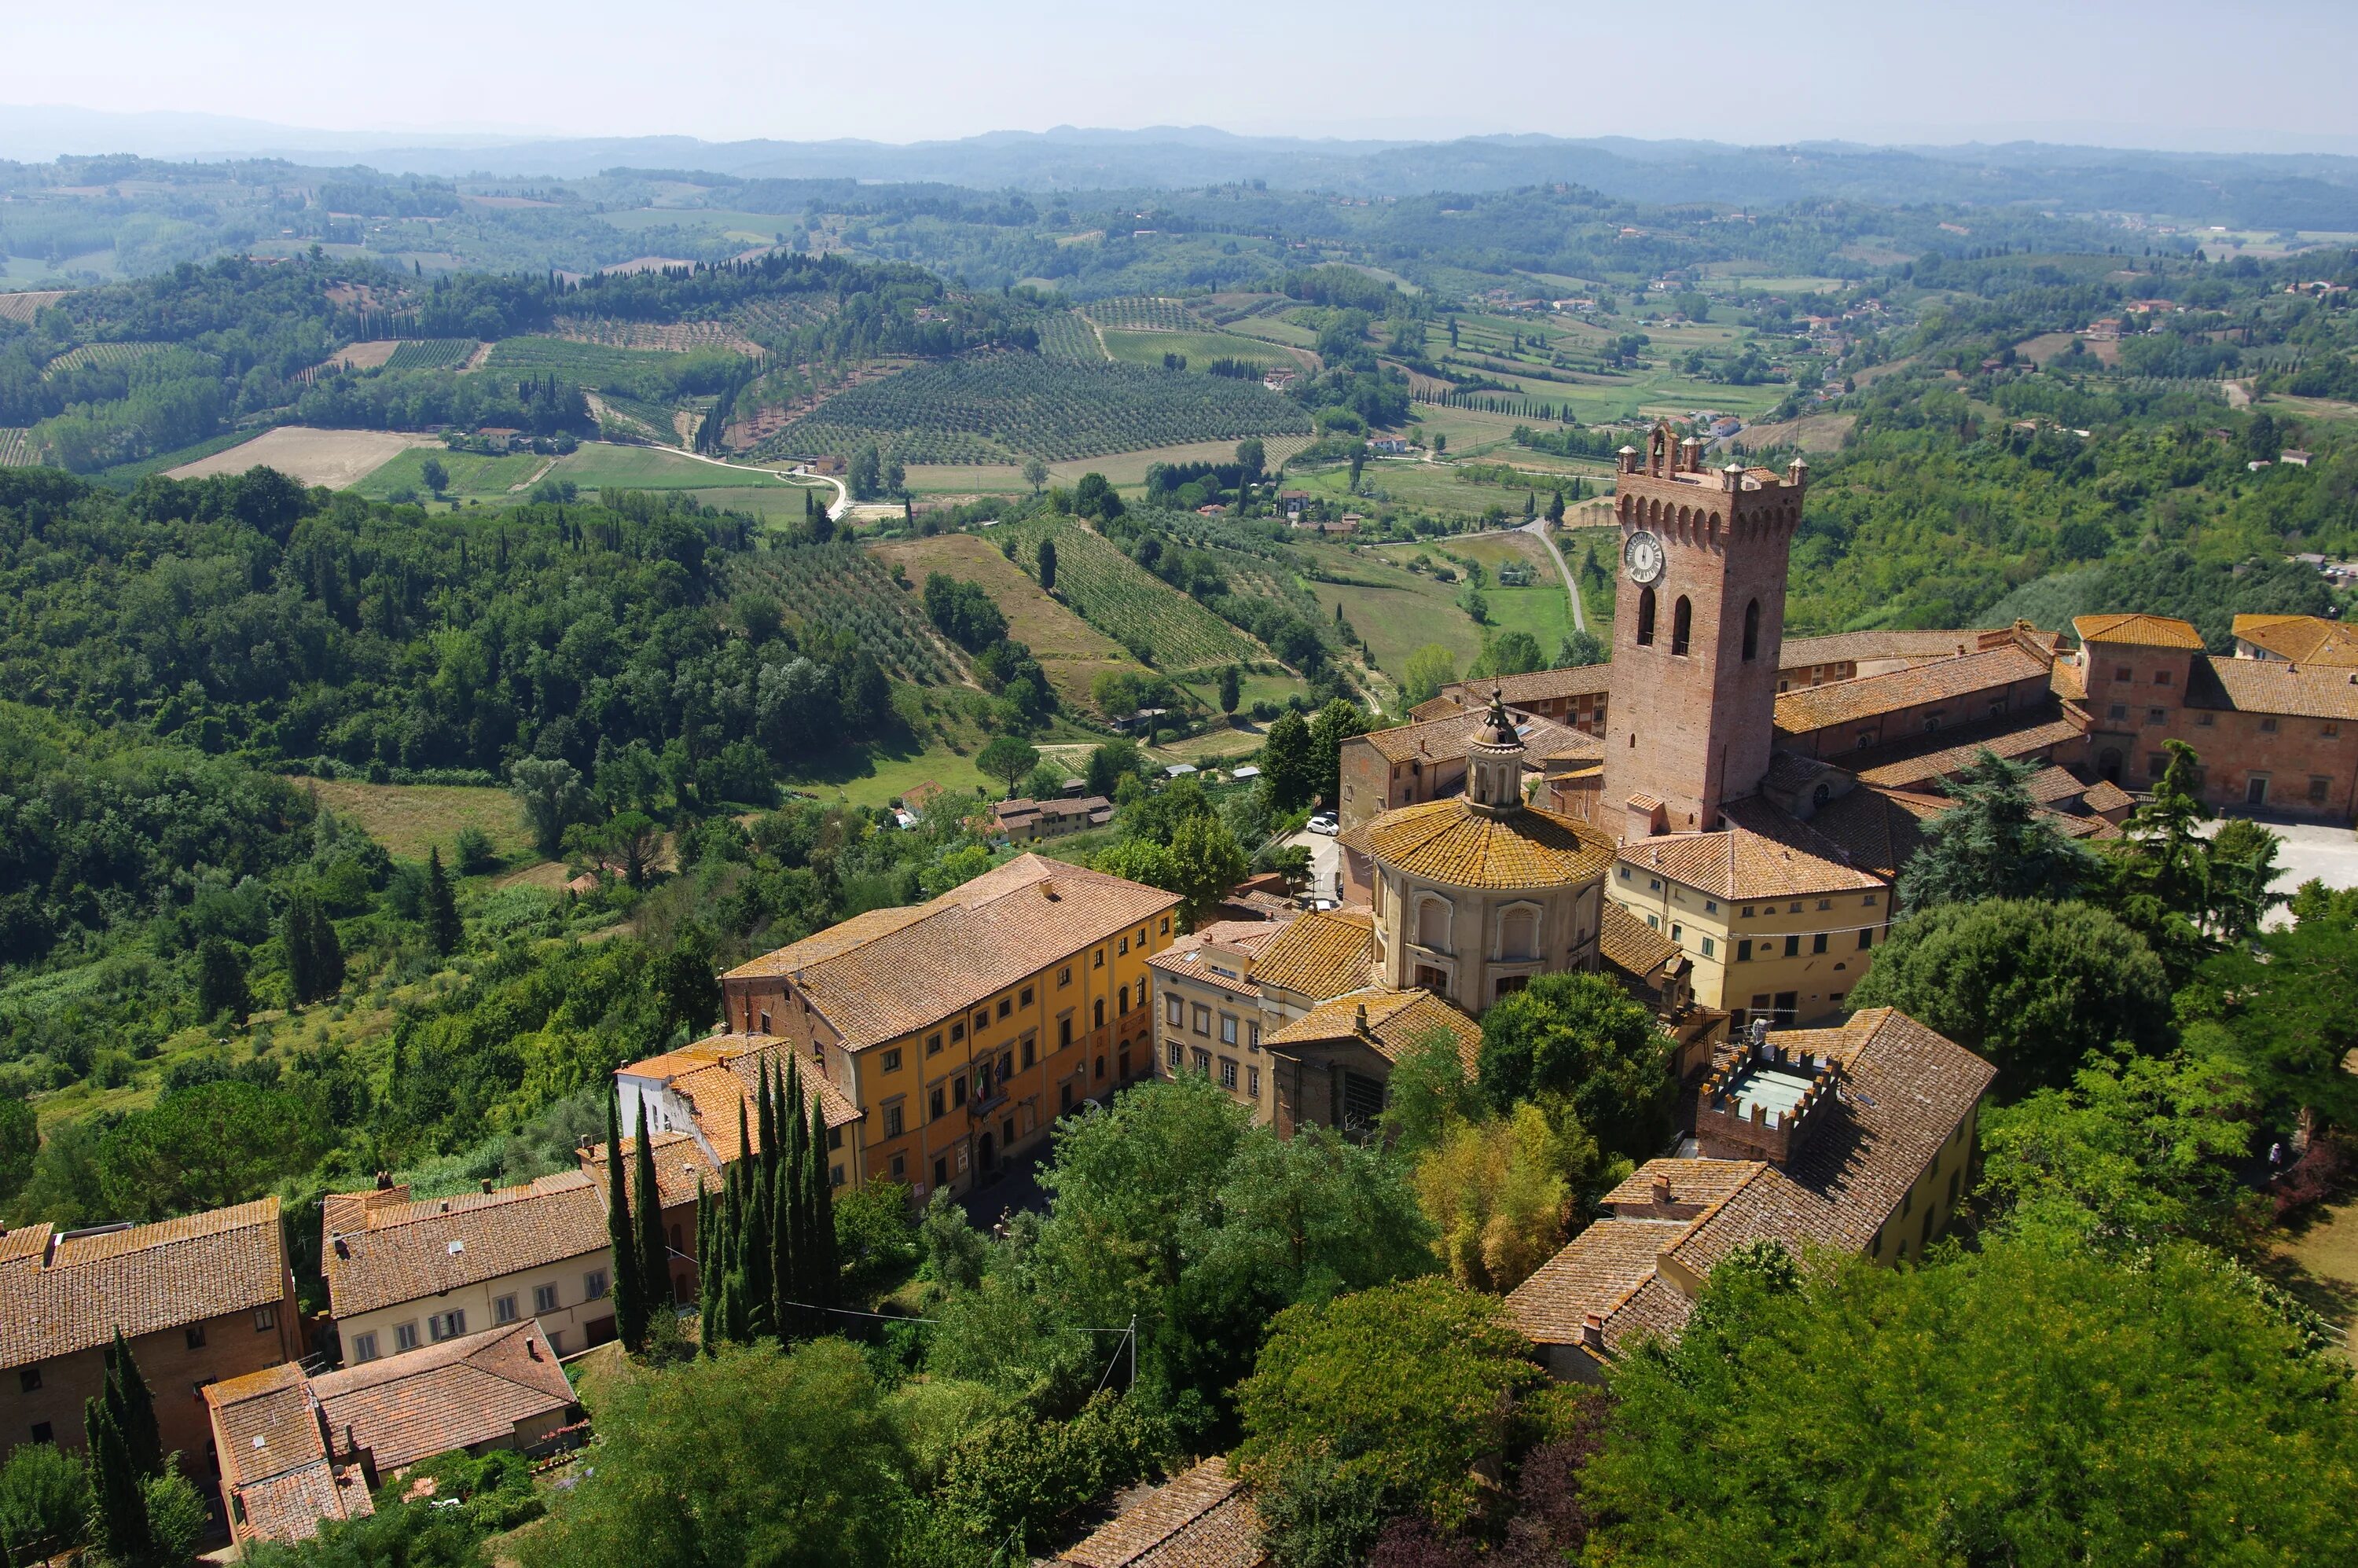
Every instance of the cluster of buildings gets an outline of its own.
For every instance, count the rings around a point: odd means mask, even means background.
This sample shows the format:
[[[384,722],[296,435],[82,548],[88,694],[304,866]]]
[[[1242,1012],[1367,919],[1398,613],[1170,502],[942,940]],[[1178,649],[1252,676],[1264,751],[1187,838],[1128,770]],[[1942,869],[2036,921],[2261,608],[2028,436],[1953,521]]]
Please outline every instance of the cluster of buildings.
[[[1547,974],[1604,972],[1647,1002],[1673,1039],[1685,1108],[1682,1141],[1606,1196],[1605,1212],[1509,1298],[1514,1316],[1560,1375],[1590,1378],[1636,1335],[1676,1333],[1714,1261],[1763,1238],[1895,1263],[1920,1257],[1950,1222],[1964,1189],[1989,1065],[1901,1014],[1844,1006],[1889,927],[1896,875],[1947,801],[1940,787],[1986,750],[2029,764],[2037,809],[2075,837],[2111,835],[2180,738],[2196,746],[2211,802],[2346,820],[2358,785],[2358,645],[2341,626],[2300,617],[2239,617],[2235,657],[2212,657],[2187,622],[2137,614],[2081,617],[2074,644],[2032,627],[1782,637],[1787,556],[1808,481],[1806,468],[1713,467],[1661,427],[1622,455],[1615,506],[1625,543],[1611,664],[1450,688],[1399,727],[1352,739],[1341,751],[1341,902],[1308,909],[1262,885],[1239,889],[1208,925],[1182,930],[1175,895],[1029,852],[921,905],[870,911],[723,974],[724,1032],[617,1070],[623,1123],[651,1140],[676,1303],[695,1301],[696,1198],[743,1157],[754,1093],[792,1062],[839,1188],[882,1180],[962,1196],[1044,1145],[1057,1121],[1148,1077],[1199,1074],[1283,1135],[1312,1126],[1366,1132],[1409,1053],[1447,1048],[1476,1072],[1481,1011]],[[423,1196],[390,1180],[324,1201],[319,1246],[332,1331],[306,1345],[275,1201],[150,1226],[0,1233],[0,1443],[76,1442],[106,1345],[122,1331],[154,1388],[166,1443],[218,1487],[233,1532],[291,1541],[368,1510],[371,1490],[435,1453],[500,1446],[547,1453],[581,1434],[561,1363],[615,1336],[606,1181],[620,1151],[585,1142],[576,1169],[502,1189]],[[1181,1478],[1061,1559],[1081,1564],[1260,1561],[1249,1504],[1217,1461]],[[1009,838],[1049,838],[1103,807],[1087,799],[1003,803]]]

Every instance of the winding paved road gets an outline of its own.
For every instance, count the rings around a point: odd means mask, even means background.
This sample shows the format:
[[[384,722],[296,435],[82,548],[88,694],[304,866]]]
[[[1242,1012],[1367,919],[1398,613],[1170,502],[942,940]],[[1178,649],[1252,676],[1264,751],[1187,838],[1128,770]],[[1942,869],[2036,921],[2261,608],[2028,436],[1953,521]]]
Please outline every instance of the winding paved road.
[[[1561,552],[1544,518],[1536,518],[1518,530],[1536,536],[1548,551],[1555,565],[1568,595],[1573,619],[1576,629],[1584,633],[1587,632],[1578,584]]]
[[[744,471],[764,473],[793,488],[804,488],[797,481],[816,481],[834,487],[838,499],[828,507],[828,517],[838,519],[849,509],[850,500],[847,487],[842,481],[823,474],[806,474],[790,475],[755,465],[733,463],[682,449],[669,449],[686,457],[717,466]]]

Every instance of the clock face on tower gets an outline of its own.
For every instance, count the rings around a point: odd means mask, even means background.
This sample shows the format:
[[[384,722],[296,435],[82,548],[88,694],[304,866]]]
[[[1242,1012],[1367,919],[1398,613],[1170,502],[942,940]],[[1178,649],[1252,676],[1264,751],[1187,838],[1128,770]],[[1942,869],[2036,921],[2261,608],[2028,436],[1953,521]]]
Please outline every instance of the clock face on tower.
[[[1624,560],[1630,579],[1640,586],[1651,586],[1662,577],[1666,563],[1665,552],[1660,539],[1649,531],[1639,530],[1633,533],[1625,543]]]

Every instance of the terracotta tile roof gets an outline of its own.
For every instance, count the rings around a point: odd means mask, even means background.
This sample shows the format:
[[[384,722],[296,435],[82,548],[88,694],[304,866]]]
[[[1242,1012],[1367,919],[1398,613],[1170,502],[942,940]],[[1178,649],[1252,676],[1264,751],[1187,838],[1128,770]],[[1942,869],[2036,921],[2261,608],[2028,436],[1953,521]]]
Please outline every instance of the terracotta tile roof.
[[[1267,1562],[1257,1509],[1222,1457],[1213,1457],[1174,1478],[1055,1561],[1079,1568],[1259,1568]]]
[[[1785,1168],[1771,1167],[1715,1210],[1672,1250],[1678,1260],[1701,1277],[1742,1241],[1765,1235],[1797,1249],[1812,1243],[1860,1254],[1991,1083],[1996,1070],[1985,1060],[1893,1009],[1862,1011],[1838,1029],[1777,1032],[1770,1040],[1781,1049],[1832,1054],[1843,1066],[1838,1120],[1813,1132]]]
[[[1843,662],[1858,663],[1892,659],[1929,661],[1976,651],[1982,633],[1973,630],[1868,630],[1783,640],[1779,654],[1779,668],[1787,670]]]
[[[1460,1059],[1470,1075],[1474,1070],[1481,1039],[1480,1025],[1455,1006],[1423,989],[1395,990],[1380,987],[1366,987],[1326,1000],[1304,1015],[1265,1037],[1264,1045],[1271,1047],[1360,1038],[1390,1061],[1398,1062],[1403,1054],[1437,1030],[1449,1035],[1456,1044]]]
[[[1550,887],[1595,879],[1610,865],[1614,846],[1600,831],[1575,818],[1532,806],[1496,815],[1477,808],[1459,796],[1396,808],[1365,825],[1357,836],[1374,860],[1417,878],[1451,886],[1473,888]]]
[[[1463,758],[1485,720],[1487,708],[1478,707],[1438,718],[1370,731],[1343,742],[1347,746],[1363,742],[1390,762],[1421,759],[1428,762]],[[1513,714],[1516,730],[1532,756],[1601,755],[1601,741],[1552,719],[1523,713]]]
[[[1724,808],[1727,826],[1713,832],[1662,835],[1624,845],[1620,860],[1636,870],[1657,872],[1715,897],[1741,902],[1880,888],[1881,880],[1843,860],[1841,846],[1763,801],[1750,799],[1728,803]]]
[[[509,1439],[521,1423],[571,1411],[577,1398],[536,1318],[321,1375],[310,1383],[332,1433],[351,1430],[358,1445],[369,1451],[383,1476],[449,1450]]]
[[[1839,762],[1866,783],[1897,789],[1921,789],[1936,780],[1955,775],[1968,769],[1985,748],[2008,760],[2033,756],[2080,741],[2082,731],[2050,703],[2042,703],[2034,708],[1909,737],[1842,757]]]
[[[2074,775],[2063,767],[2051,763],[2038,770],[2025,782],[2027,791],[2032,800],[2039,805],[2050,806],[2061,801],[2080,799],[2087,787]]]
[[[930,902],[878,922],[864,915],[740,967],[726,978],[791,977],[797,989],[854,1050],[920,1031],[1099,941],[1161,918],[1180,902],[1172,894],[1080,867],[1026,853]]]
[[[1790,735],[1804,735],[1825,728],[1872,719],[1932,703],[1962,699],[2017,682],[2047,677],[2050,664],[2012,642],[1995,648],[1857,679],[1787,692],[1775,698],[1776,730]]]
[[[1432,703],[1444,702],[1480,712],[1495,690],[1510,708],[1526,706],[1542,701],[1606,694],[1611,685],[1611,668],[1609,663],[1461,681],[1445,687]],[[1415,712],[1419,718],[1431,704],[1422,704]]]
[[[2085,788],[2082,797],[2083,807],[2092,812],[2130,809],[2136,805],[2135,797],[2109,780],[2100,780]]]
[[[1206,925],[1149,958],[1148,967],[1173,976],[1249,998],[1260,994],[1251,979],[1253,960],[1293,922],[1289,920],[1223,921]],[[1212,967],[1226,953],[1240,954],[1243,961],[1229,960],[1238,972],[1235,979],[1216,972]],[[1217,948],[1220,954],[1206,951]]]
[[[1844,1066],[1838,1120],[1815,1130],[1787,1167],[1756,1161],[1655,1160],[1642,1166],[1603,1200],[1613,1206],[1655,1209],[1654,1177],[1669,1178],[1673,1217],[1617,1216],[1594,1223],[1506,1299],[1526,1336],[1541,1344],[1578,1344],[1587,1317],[1598,1317],[1606,1351],[1643,1334],[1674,1334],[1692,1305],[1660,1262],[1669,1258],[1689,1277],[1703,1278],[1737,1245],[1758,1238],[1776,1239],[1796,1252],[1813,1245],[1862,1254],[1907,1192],[1932,1162],[1996,1075],[1989,1064],[1900,1013],[1886,1009],[1861,1012],[1839,1029],[1779,1032],[1770,1038],[1779,1048],[1833,1055]]]
[[[201,1391],[207,1403],[224,1485],[243,1510],[243,1530],[279,1542],[294,1542],[315,1537],[325,1521],[366,1517],[373,1511],[362,1468],[354,1461],[339,1465],[332,1459],[319,1402],[299,1367],[288,1364],[206,1386]]]
[[[2180,619],[2140,613],[2114,613],[2079,616],[2072,622],[2072,630],[2082,642],[2201,650],[2204,644],[2193,624]]]
[[[498,1191],[384,1206],[368,1214],[365,1227],[328,1235],[322,1259],[333,1317],[343,1318],[566,1260],[603,1252],[609,1246],[603,1195],[588,1175],[577,1170]]]
[[[2358,628],[2318,616],[2237,614],[2233,621],[2233,636],[2296,664],[2342,668],[2358,666]]]
[[[775,1081],[795,1052],[793,1042],[774,1035],[723,1033],[709,1036],[687,1048],[622,1067],[617,1073],[660,1082],[687,1100],[698,1134],[719,1165],[733,1163],[743,1152],[738,1142],[738,1106],[746,1107],[748,1127],[752,1125],[761,1074],[765,1065]],[[806,1116],[815,1101],[825,1104],[827,1127],[834,1129],[860,1120],[863,1114],[846,1094],[804,1059],[797,1075]],[[659,1169],[659,1185],[667,1178]]]
[[[1373,959],[1373,925],[1371,913],[1362,906],[1328,911],[1314,911],[1302,914],[1264,947],[1254,968],[1254,978],[1259,986],[1293,991],[1320,1000],[1367,986]]]
[[[2188,707],[2291,717],[2338,719],[2358,718],[2358,672],[2325,665],[2297,666],[2275,661],[2206,657],[2197,659],[2188,680]]]
[[[159,1223],[90,1234],[59,1234],[46,1223],[9,1233],[0,1259],[0,1368],[19,1367],[107,1344],[118,1327],[130,1338],[284,1301],[289,1287],[278,1200],[271,1198]]]
[[[1610,899],[1604,901],[1599,935],[1601,954],[1606,961],[1631,977],[1650,977],[1682,952],[1678,946]]]
[[[1522,1333],[1536,1344],[1579,1344],[1585,1319],[1591,1314],[1608,1321],[1643,1286],[1655,1279],[1660,1255],[1688,1234],[1693,1221],[1612,1218],[1593,1222],[1506,1297],[1506,1306]]]
[[[653,1141],[659,1205],[666,1210],[694,1202],[699,1184],[717,1195],[724,1177],[719,1165],[707,1158],[694,1136],[685,1131],[656,1132]],[[585,1148],[580,1154],[581,1167],[601,1192],[608,1190],[607,1147],[601,1143]],[[636,1138],[628,1136],[620,1141],[626,1183],[634,1181]]]
[[[1846,853],[1849,865],[1891,879],[1923,843],[1922,822],[1949,809],[1955,802],[1942,796],[1884,789],[1862,784],[1815,810],[1808,826]]]

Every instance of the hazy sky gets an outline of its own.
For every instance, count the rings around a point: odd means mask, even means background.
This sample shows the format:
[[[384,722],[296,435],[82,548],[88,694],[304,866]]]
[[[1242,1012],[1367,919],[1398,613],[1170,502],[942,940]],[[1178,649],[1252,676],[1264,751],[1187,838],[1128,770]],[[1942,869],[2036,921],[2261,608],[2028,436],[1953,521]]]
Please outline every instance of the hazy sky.
[[[1021,6],[915,0],[811,5],[741,0],[413,0],[399,5],[319,5],[319,0],[88,0],[12,6],[0,66],[0,104],[201,112],[341,131],[485,131],[906,141],[1057,125],[1215,124],[1236,132],[1425,137],[1500,130],[1768,142],[1811,137],[1946,141],[2019,136],[2155,146],[2358,152],[2358,114],[2347,78],[2358,52],[2358,0],[2278,0],[2267,6],[2172,0],[1984,0],[1978,4],[1832,0],[1660,9],[1575,0],[1497,0],[1476,5],[1205,1],[1150,6],[1041,0]]]

